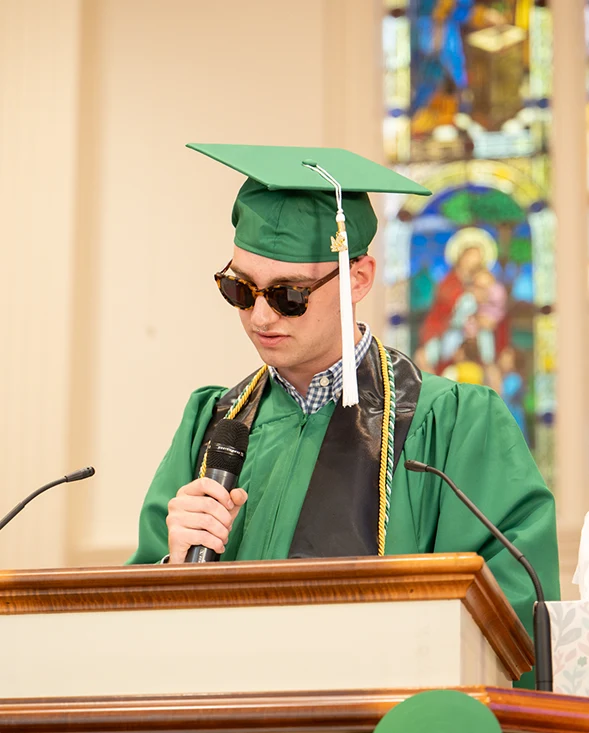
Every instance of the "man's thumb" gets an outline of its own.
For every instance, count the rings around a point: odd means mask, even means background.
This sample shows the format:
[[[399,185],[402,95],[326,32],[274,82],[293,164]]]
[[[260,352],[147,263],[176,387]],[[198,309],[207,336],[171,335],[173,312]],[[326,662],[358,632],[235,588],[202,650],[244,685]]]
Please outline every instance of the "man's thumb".
[[[247,493],[243,489],[237,488],[231,491],[230,494],[231,499],[237,507],[241,507],[246,501],[248,497]]]

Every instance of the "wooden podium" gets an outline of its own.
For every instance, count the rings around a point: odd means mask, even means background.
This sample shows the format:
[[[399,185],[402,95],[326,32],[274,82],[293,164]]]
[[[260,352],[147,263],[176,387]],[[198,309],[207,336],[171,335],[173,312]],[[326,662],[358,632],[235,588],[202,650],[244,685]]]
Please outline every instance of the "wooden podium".
[[[532,643],[482,559],[473,553],[375,558],[226,563],[180,566],[155,566],[0,572],[0,628],[3,650],[0,671],[0,731],[105,731],[134,730],[317,731],[322,730],[371,731],[387,709],[421,688],[456,687],[480,698],[494,710],[507,731],[589,731],[589,704],[582,698],[510,690],[511,681],[530,669],[533,659]]]

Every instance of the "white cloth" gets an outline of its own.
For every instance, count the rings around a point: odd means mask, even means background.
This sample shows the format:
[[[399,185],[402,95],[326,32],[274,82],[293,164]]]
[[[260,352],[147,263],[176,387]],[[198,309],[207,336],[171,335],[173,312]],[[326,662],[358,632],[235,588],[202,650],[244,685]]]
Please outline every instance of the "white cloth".
[[[589,511],[585,516],[584,522],[581,534],[578,559],[578,564],[574,574],[572,582],[579,585],[580,596],[582,600],[589,600]]]

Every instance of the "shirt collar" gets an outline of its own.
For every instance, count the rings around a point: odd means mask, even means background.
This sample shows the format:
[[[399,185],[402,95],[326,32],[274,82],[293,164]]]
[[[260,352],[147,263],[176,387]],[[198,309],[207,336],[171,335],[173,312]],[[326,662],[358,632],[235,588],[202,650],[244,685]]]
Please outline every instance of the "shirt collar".
[[[314,375],[309,386],[306,400],[291,383],[280,375],[276,368],[269,366],[269,372],[274,381],[282,386],[295,400],[306,414],[311,414],[319,410],[331,400],[337,402],[343,392],[343,365],[341,359],[327,369]],[[372,339],[372,335],[368,324],[359,321],[358,326],[363,334],[361,339],[355,346],[355,359],[357,369],[368,351]]]

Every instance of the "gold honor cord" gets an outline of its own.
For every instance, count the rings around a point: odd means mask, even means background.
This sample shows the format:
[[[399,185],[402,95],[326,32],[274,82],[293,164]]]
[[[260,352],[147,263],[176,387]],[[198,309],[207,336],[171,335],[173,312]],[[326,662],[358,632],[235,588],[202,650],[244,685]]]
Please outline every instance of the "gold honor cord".
[[[386,527],[387,523],[387,468],[389,455],[389,432],[391,412],[391,388],[387,357],[386,352],[380,340],[374,337],[378,347],[381,364],[384,394],[383,417],[381,437],[380,465],[379,478],[379,506],[378,529],[378,556],[384,556],[385,552]]]
[[[374,337],[379,351],[383,383],[384,397],[380,459],[379,482],[378,546],[378,556],[385,556],[385,543],[388,518],[388,506],[387,469],[392,458],[391,407],[392,403],[391,376],[386,350],[380,340]],[[264,365],[254,376],[251,381],[236,400],[224,419],[233,419],[240,411],[247,402],[258,383],[267,370],[267,365]],[[207,456],[208,448],[203,458],[198,478],[203,478],[206,472]]]

